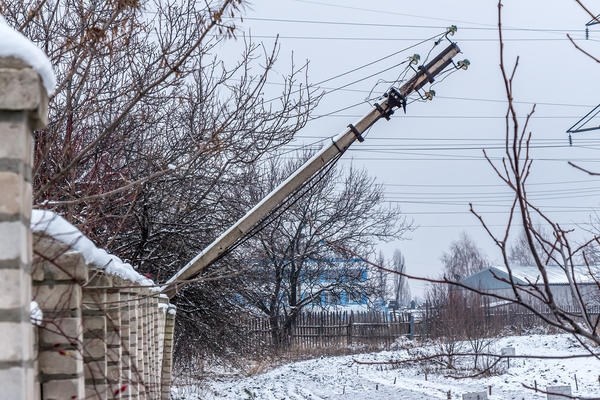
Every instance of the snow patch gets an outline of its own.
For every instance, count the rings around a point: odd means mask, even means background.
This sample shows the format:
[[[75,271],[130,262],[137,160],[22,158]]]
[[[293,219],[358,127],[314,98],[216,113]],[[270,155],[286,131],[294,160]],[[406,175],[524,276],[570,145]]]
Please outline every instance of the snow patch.
[[[27,38],[9,26],[3,16],[0,14],[0,57],[16,57],[32,67],[41,76],[45,89],[49,95],[53,94],[56,84],[56,79],[51,62],[43,51],[37,47]]]
[[[72,225],[60,216],[50,211],[44,210],[32,210],[31,227],[33,231],[46,234],[63,243],[67,244],[74,250],[82,254],[86,262],[104,270],[107,274],[119,277],[126,280],[137,283],[143,286],[148,286],[155,291],[161,290],[156,287],[153,281],[140,274],[128,263],[123,262],[120,258],[107,252],[106,250],[97,248],[93,242]]]
[[[418,400],[447,399],[450,390],[454,399],[462,398],[462,394],[487,390],[491,385],[492,391],[491,400],[518,399],[546,400],[546,395],[527,388],[536,385],[544,390],[549,386],[571,385],[575,397],[598,398],[598,372],[600,368],[600,360],[594,357],[577,358],[581,354],[590,355],[571,335],[543,335],[509,336],[496,339],[492,351],[511,346],[521,355],[573,356],[573,358],[552,359],[512,358],[509,366],[502,360],[503,369],[493,376],[481,375],[459,379],[447,375],[445,371],[425,370],[423,365],[412,363],[403,364],[399,367],[381,366],[377,362],[411,359],[422,352],[435,352],[439,350],[436,344],[422,343],[408,349],[400,347],[396,350],[336,357],[326,357],[279,366],[261,374],[248,377],[233,376],[229,377],[220,376],[194,384],[191,376],[186,383],[184,375],[175,377],[183,384],[174,387],[173,398],[180,400],[257,399],[333,399],[355,400],[372,399],[405,399]],[[457,367],[468,367],[473,363],[472,358],[465,358]],[[376,363],[372,365],[357,365],[355,361]],[[457,342],[468,350],[468,343]],[[578,381],[578,388],[574,381],[575,374]]]
[[[41,326],[43,321],[43,313],[41,309],[36,301],[31,301],[30,306],[30,319],[31,323],[37,326]]]

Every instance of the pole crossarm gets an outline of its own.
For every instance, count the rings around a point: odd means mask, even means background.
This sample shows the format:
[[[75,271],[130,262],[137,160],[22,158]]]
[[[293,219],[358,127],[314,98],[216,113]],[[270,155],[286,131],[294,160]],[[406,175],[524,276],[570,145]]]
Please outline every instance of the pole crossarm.
[[[414,76],[398,89],[392,88],[387,93],[384,101],[380,104],[376,104],[372,110],[355,124],[348,125],[348,129],[333,139],[331,144],[323,148],[308,160],[290,176],[273,190],[260,202],[251,209],[242,217],[166,282],[162,289],[171,299],[176,294],[178,286],[193,278],[229,251],[237,242],[248,234],[253,228],[327,165],[338,156],[344,153],[356,140],[363,141],[362,134],[382,117],[388,119],[398,107],[405,108],[407,97],[427,84],[433,82],[435,76],[441,72],[452,63],[452,59],[460,52],[459,47],[453,42],[437,56],[424,66],[419,67]]]

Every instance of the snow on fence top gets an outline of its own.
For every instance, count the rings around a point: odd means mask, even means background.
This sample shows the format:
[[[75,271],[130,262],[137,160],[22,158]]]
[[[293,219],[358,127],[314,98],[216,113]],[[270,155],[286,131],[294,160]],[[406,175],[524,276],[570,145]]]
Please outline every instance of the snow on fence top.
[[[126,263],[116,256],[108,253],[106,250],[97,248],[95,244],[75,227],[60,216],[50,211],[44,210],[32,210],[31,227],[33,232],[43,233],[62,243],[69,245],[75,251],[81,253],[87,263],[104,270],[108,274],[145,286],[149,286],[153,290],[157,291],[161,289],[157,288],[153,281],[140,274],[128,263]]]
[[[44,52],[23,35],[7,25],[6,21],[2,15],[0,15],[0,57],[7,57],[11,56],[21,60],[33,68],[41,77],[45,88],[48,94],[53,94],[56,84],[56,78],[50,61]]]

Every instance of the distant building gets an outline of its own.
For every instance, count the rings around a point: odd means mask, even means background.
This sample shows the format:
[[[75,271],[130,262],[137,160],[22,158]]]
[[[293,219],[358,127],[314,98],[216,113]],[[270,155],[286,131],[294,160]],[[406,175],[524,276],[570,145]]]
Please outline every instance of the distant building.
[[[572,282],[576,284],[586,306],[600,305],[600,287],[598,283],[600,278],[600,267],[578,266],[567,272],[560,266],[549,265],[545,267],[549,288],[554,297],[557,304],[563,307],[574,307],[578,306],[572,293],[571,285],[567,276],[572,276]],[[463,279],[459,282],[469,287],[487,293],[504,297],[515,300],[515,294],[510,282],[510,277],[507,268],[503,266],[487,268]],[[510,269],[515,287],[524,300],[529,304],[542,303],[538,298],[540,291],[544,291],[544,282],[540,272],[537,267],[527,266],[512,266]]]
[[[329,258],[327,262],[330,266],[327,268],[319,268],[318,273],[317,284],[303,292],[303,297],[310,295],[312,291],[319,290],[329,287],[333,289],[323,291],[320,296],[313,304],[316,307],[331,309],[339,309],[368,310],[370,289],[368,284],[369,276],[368,267],[362,259],[358,258],[342,259],[344,258],[334,259]],[[311,270],[310,266],[307,271]]]

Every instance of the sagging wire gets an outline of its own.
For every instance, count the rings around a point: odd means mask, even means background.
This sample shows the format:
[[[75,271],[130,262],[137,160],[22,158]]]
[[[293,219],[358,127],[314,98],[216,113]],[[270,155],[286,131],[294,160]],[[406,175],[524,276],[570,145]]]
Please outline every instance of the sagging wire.
[[[388,88],[393,86],[399,82],[405,80],[407,75],[410,70],[407,65],[393,82],[380,79],[372,88],[369,93],[365,98],[363,102],[337,110],[333,112],[310,119],[311,120],[322,118],[322,117],[331,115],[344,110],[355,107],[362,104],[368,104],[373,107],[372,101],[380,99],[380,96],[373,96],[373,93],[378,86],[382,83],[386,83]],[[413,58],[419,55],[415,54],[407,59],[392,66],[351,82],[324,92],[323,96],[327,95],[339,90],[342,90],[349,86],[380,74],[385,71],[412,62]],[[419,45],[425,43],[430,40],[436,39],[434,43],[439,44],[442,39],[448,35],[448,30],[444,33],[435,35],[428,39],[402,50],[405,51],[411,48]],[[319,82],[318,84],[323,83],[331,79]],[[395,51],[394,55],[400,53]],[[343,76],[341,74],[335,77]]]
[[[382,99],[382,95],[374,95],[374,93],[382,84],[386,84],[386,89],[383,93],[387,93],[390,89],[407,80],[407,75],[411,72],[417,73],[419,71],[414,67],[427,62],[434,49],[445,40],[452,42],[448,37],[454,35],[457,30],[456,26],[452,25],[443,33],[431,37],[436,40],[422,63],[420,55],[416,53],[409,57],[405,60],[392,66],[351,82],[324,92],[325,95],[344,89],[349,86],[366,80],[390,69],[406,64],[406,66],[398,75],[395,80],[389,80],[379,79],[365,97],[363,101],[337,109],[333,111],[313,117],[308,119],[311,121],[334,115],[340,112],[365,104],[374,107],[374,102]],[[423,101],[432,100],[435,95],[434,89],[421,93],[417,91],[418,97],[407,100],[406,104],[411,104],[417,101]],[[459,65],[453,64],[455,66],[465,70],[469,64],[468,60],[459,61]],[[447,74],[449,70],[441,73]]]
[[[373,93],[378,85],[384,82],[389,84],[387,92],[406,80],[408,72],[418,73],[420,68],[428,62],[434,49],[444,41],[455,43],[449,38],[454,35],[458,29],[455,24],[447,28],[445,33],[441,34],[427,53],[423,60],[420,55],[416,53],[408,58],[408,65],[398,76],[395,81],[389,81],[379,80],[371,90],[365,100],[367,102],[372,105],[370,101],[379,100],[383,97],[373,98]],[[450,75],[458,70],[467,70],[470,64],[469,60],[465,59],[457,62],[452,61],[452,66],[438,74],[443,77],[430,83],[427,90],[416,90],[415,92],[418,97],[414,97],[408,100],[406,104],[410,104],[416,102],[432,101],[437,92],[432,87],[442,82]]]

